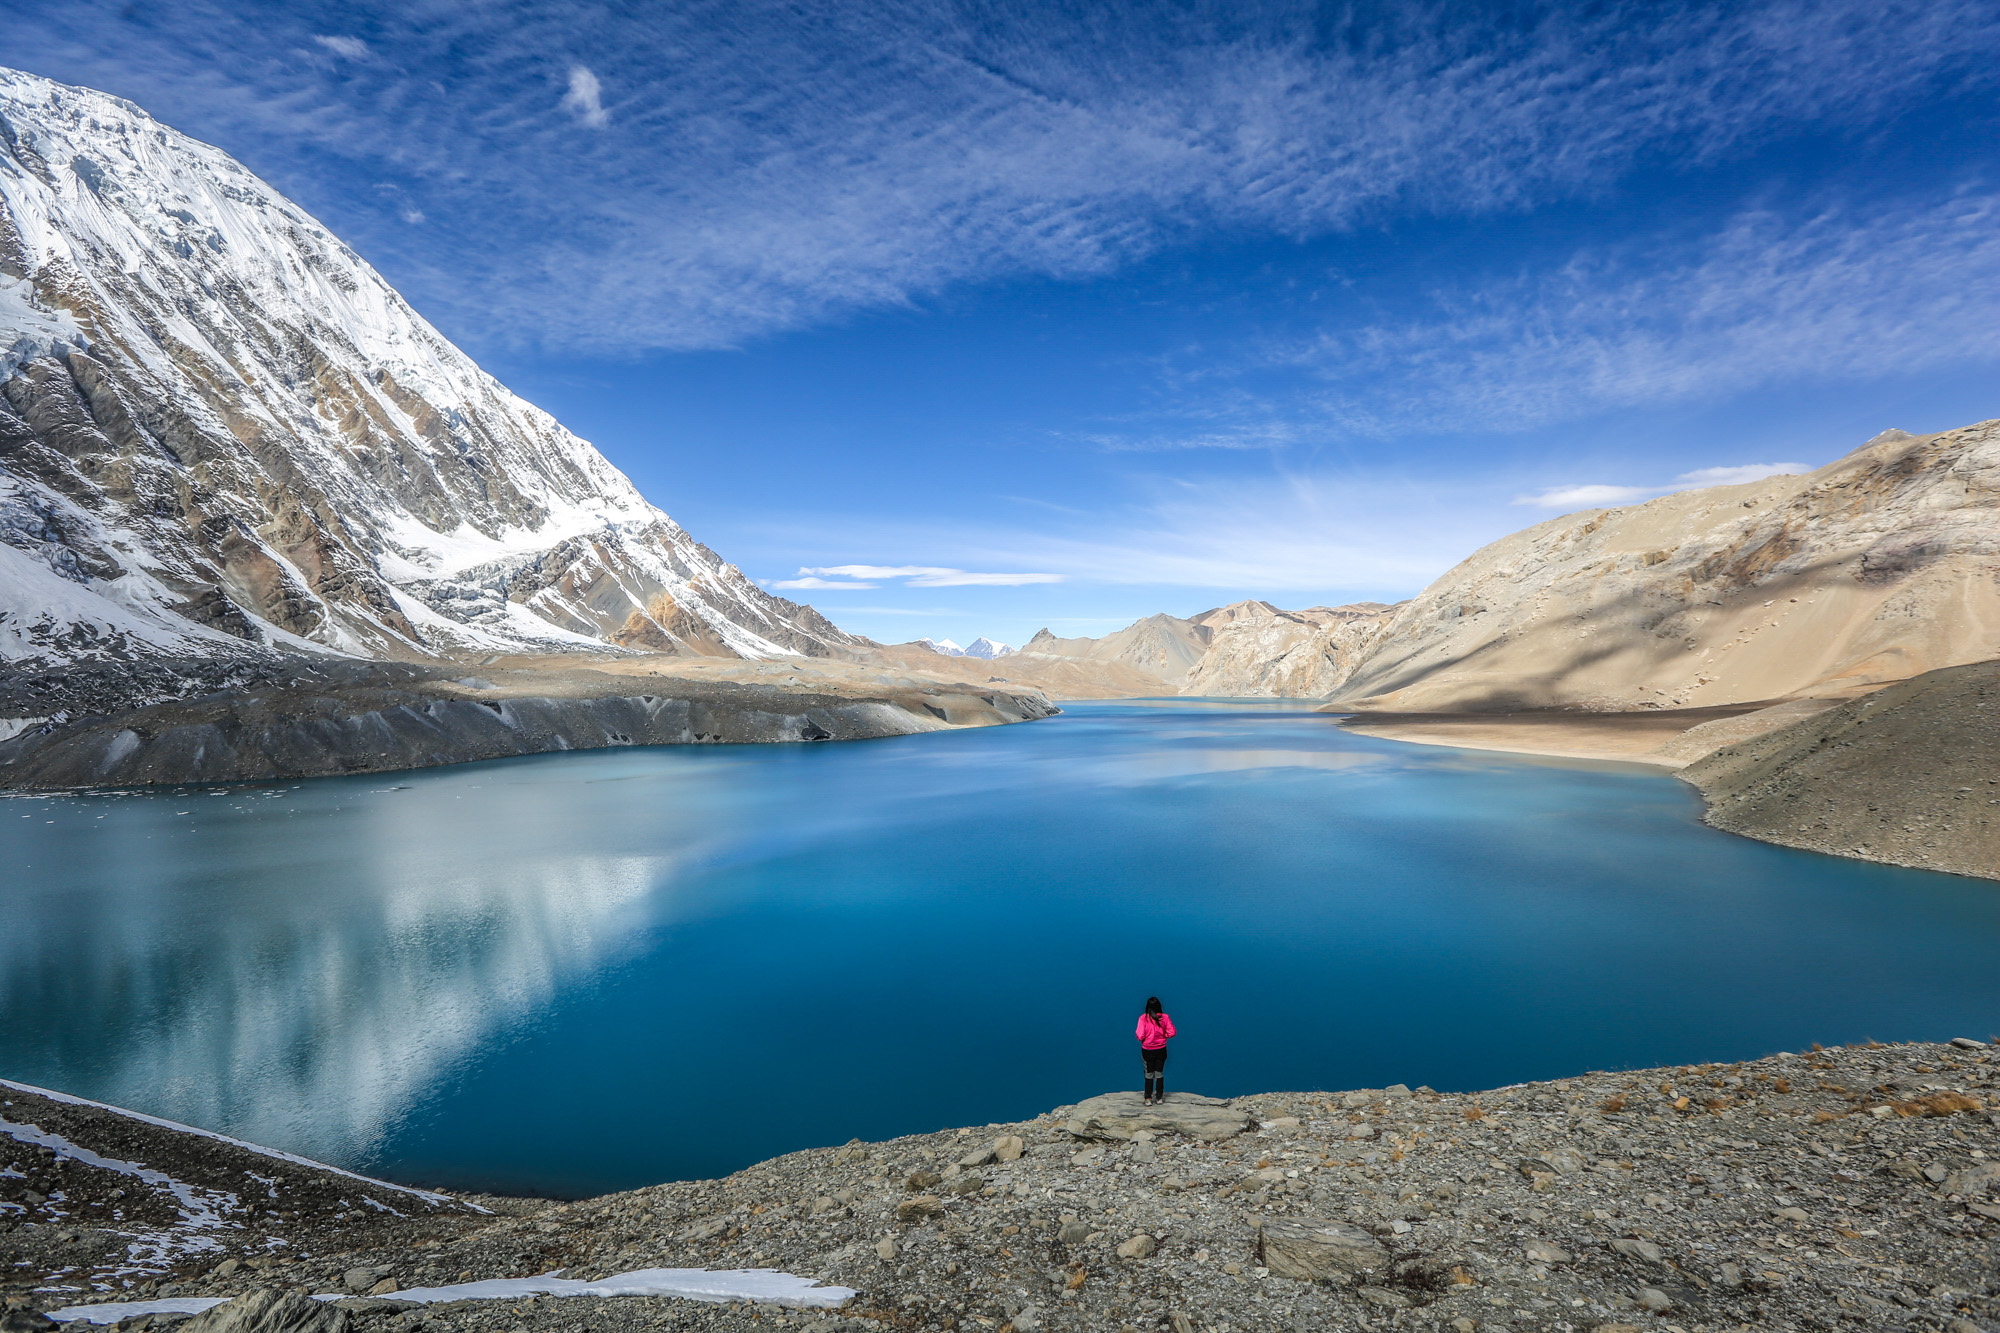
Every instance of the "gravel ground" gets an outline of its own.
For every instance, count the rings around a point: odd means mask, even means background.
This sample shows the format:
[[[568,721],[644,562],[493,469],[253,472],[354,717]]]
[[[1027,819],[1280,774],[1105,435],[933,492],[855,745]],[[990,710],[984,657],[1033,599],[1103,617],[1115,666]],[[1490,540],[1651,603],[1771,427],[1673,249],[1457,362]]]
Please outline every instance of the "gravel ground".
[[[834,1333],[903,1330],[1217,1332],[1326,1329],[1571,1330],[2000,1330],[2000,1050],[1967,1045],[1856,1045],[1739,1063],[1595,1074],[1468,1095],[1403,1089],[1267,1094],[1219,1102],[1177,1094],[1159,1115],[1143,1111],[1133,1093],[1102,1097],[1031,1120],[792,1153],[716,1181],[678,1182],[577,1202],[418,1197],[10,1089],[0,1116],[112,1157],[145,1162],[207,1197],[234,1194],[210,1228],[175,1222],[173,1195],[12,1137],[0,1138],[6,1300],[35,1308],[148,1295],[237,1295],[259,1287],[376,1293],[347,1303],[358,1332],[576,1333],[662,1328],[732,1331],[798,1324]],[[393,1289],[552,1271],[586,1278],[649,1267],[781,1268],[857,1289],[846,1308],[823,1313],[645,1297],[471,1301],[406,1308]]]
[[[1744,742],[1722,747],[1679,771],[1708,801],[1707,821],[1714,826],[1778,844],[1903,865],[2000,880],[2000,661],[1929,672]]]

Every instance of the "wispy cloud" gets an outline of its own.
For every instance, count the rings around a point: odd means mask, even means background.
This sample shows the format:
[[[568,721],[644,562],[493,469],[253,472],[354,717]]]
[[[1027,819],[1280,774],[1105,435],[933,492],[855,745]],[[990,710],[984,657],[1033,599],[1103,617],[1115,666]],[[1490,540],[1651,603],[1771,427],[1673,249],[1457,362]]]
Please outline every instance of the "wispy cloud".
[[[283,56],[321,38],[290,12],[190,0],[144,26],[9,19],[18,44],[61,72],[132,97],[278,175],[277,184],[314,199],[327,164],[392,165],[423,191],[415,206],[454,228],[372,230],[368,216],[329,218],[365,251],[391,255],[422,306],[483,337],[619,351],[723,346],[865,308],[901,305],[965,280],[1103,274],[1183,238],[1219,229],[1303,238],[1398,214],[1477,214],[1592,193],[1653,151],[1712,158],[1793,127],[1866,127],[1908,101],[1992,78],[2000,15],[1986,0],[1767,0],[1585,9],[1549,4],[1482,21],[1424,6],[1369,20],[1328,19],[1319,8],[984,8],[913,2],[885,8],[819,0],[766,8],[707,0],[644,11],[515,0],[476,5],[364,2],[351,15],[377,57],[340,72]],[[605,125],[604,87],[618,88],[619,135],[579,143],[573,124]],[[547,115],[550,64],[566,72],[565,119]]]
[[[1726,396],[1784,381],[1868,378],[2000,358],[2000,323],[1990,318],[1990,292],[2000,289],[2000,196],[1967,190],[1932,197],[1820,206],[1797,216],[1774,210],[1747,211],[1714,234],[1686,237],[1658,235],[1577,252],[1562,264],[1490,282],[1437,290],[1430,314],[1395,323],[1335,329],[1270,358],[1311,373],[1320,387],[1300,392],[1294,407],[1304,418],[1375,436],[1413,428],[1522,430],[1611,410]]]
[[[761,580],[766,586],[780,590],[864,590],[876,588],[880,584],[863,581],[834,581],[811,576],[780,580]]]
[[[801,579],[773,583],[772,587],[797,588],[874,587],[874,583],[824,583],[817,576],[885,580],[896,579],[907,580],[902,586],[924,588],[971,586],[1021,586],[1062,582],[1066,575],[1043,572],[971,572],[954,568],[923,566],[886,566],[851,564],[835,566],[800,568]]]
[[[578,64],[569,67],[567,91],[560,103],[562,109],[569,111],[585,124],[594,128],[603,128],[608,122],[608,115],[601,102],[602,86],[596,74],[586,66]]]
[[[334,54],[353,60],[360,60],[368,58],[370,54],[367,44],[359,38],[343,35],[327,35],[315,34],[312,38],[313,42]]]
[[[1742,465],[1709,467],[1682,474],[1670,486],[1648,486],[1593,484],[1567,485],[1516,497],[1511,503],[1539,508],[1568,510],[1625,505],[1688,489],[1744,484],[1779,475],[1793,475],[1811,471],[1810,465],[1799,463],[1754,463]]]

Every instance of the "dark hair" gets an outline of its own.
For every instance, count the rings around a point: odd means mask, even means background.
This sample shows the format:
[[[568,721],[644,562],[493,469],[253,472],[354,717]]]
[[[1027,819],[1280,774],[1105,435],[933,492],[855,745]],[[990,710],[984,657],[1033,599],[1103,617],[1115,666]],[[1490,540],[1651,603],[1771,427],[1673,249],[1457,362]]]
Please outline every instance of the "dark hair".
[[[1145,1008],[1145,1012],[1150,1015],[1159,1015],[1162,1011],[1162,1007],[1161,1002],[1157,996],[1148,998]]]

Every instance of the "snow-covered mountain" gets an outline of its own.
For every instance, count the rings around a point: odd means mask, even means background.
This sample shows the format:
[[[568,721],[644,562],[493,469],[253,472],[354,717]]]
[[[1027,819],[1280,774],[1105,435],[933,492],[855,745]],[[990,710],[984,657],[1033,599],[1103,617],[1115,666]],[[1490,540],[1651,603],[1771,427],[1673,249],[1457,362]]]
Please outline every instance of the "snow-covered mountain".
[[[1011,646],[982,636],[964,649],[962,655],[966,657],[990,660],[1004,656],[1016,650]]]
[[[285,647],[394,658],[621,648],[754,658],[785,654],[838,655],[867,646],[807,607],[769,596],[648,502],[599,452],[479,369],[327,229],[222,152],[168,129],[125,100],[0,69],[0,660],[66,661],[163,653],[206,656]]]
[[[951,639],[936,640],[926,637],[913,641],[918,645],[938,654],[954,657],[961,657],[967,655],[965,650]]]

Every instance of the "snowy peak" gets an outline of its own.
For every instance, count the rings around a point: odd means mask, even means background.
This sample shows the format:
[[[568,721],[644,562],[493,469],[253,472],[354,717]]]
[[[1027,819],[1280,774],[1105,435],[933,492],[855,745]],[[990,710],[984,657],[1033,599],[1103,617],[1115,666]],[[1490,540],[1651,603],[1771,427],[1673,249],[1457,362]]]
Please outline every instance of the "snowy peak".
[[[913,641],[914,645],[945,656],[991,660],[1016,651],[1012,647],[989,638],[982,636],[965,648],[950,639],[935,640],[926,637]]]
[[[769,596],[653,506],[599,452],[482,371],[325,227],[220,151],[176,133],[119,98],[0,69],[0,659],[304,649],[383,657],[626,649],[752,657],[839,653],[861,645],[808,608]]]

